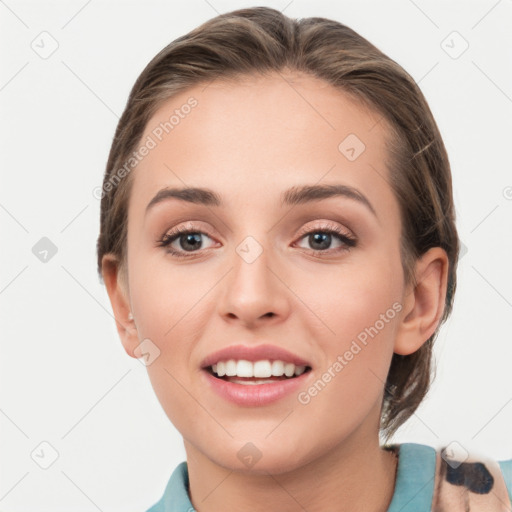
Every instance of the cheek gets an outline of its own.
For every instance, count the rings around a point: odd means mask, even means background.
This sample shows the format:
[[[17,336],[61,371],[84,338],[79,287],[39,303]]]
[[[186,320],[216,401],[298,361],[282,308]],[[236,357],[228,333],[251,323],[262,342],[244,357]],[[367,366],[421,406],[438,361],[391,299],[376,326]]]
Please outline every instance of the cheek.
[[[173,339],[191,330],[191,323],[195,321],[199,312],[208,300],[208,291],[213,287],[215,280],[210,272],[207,276],[192,265],[178,265],[170,263],[165,256],[159,255],[154,257],[134,252],[131,263],[130,292],[134,311],[139,320],[137,327],[141,336],[158,338],[167,345],[171,343]]]
[[[328,382],[330,390],[322,399],[327,407],[329,400],[357,408],[364,405],[361,401],[363,396],[366,406],[376,400],[384,385],[392,356],[398,320],[402,306],[399,301],[401,294],[401,262],[384,258],[368,259],[349,266],[333,266],[326,277],[319,281],[317,276],[303,280],[300,288],[295,288],[310,310],[302,316],[302,326],[322,354],[319,387]]]
[[[393,306],[401,296],[402,281],[399,277],[402,267],[391,259],[371,260],[367,259],[346,264],[334,265],[321,272],[302,272],[301,278],[294,281],[293,289],[305,307],[304,314],[300,316],[313,327],[314,322],[320,329],[315,338],[319,341],[324,338],[327,344],[337,348],[337,342],[342,343],[356,337],[377,322],[377,327],[388,334],[389,319],[395,319],[396,311]],[[385,315],[385,330],[380,320],[382,315]]]
[[[171,271],[169,265],[146,265],[143,271],[134,269],[130,286],[133,308],[136,313],[139,340],[149,338],[158,348],[159,354],[150,365],[146,367],[151,384],[160,403],[167,416],[177,429],[185,432],[191,430],[190,419],[196,417],[200,407],[195,400],[190,384],[198,370],[194,365],[195,360],[191,356],[195,343],[195,338],[202,330],[202,323],[212,313],[205,310],[211,300],[207,293],[215,281],[211,276],[210,280],[198,273],[178,268]]]
[[[201,271],[193,265],[172,265],[164,257],[144,259],[142,252],[139,259],[135,253],[132,259],[132,271],[130,279],[130,292],[134,314],[137,319],[137,327],[139,339],[149,338],[160,349],[159,357],[147,370],[154,379],[159,372],[162,376],[157,378],[166,386],[173,385],[169,372],[180,382],[184,384],[197,369],[197,361],[191,357],[198,338],[202,336],[207,323],[213,314],[215,305],[211,292],[219,278],[210,271]]]
[[[381,277],[380,281],[372,281],[363,285],[356,272],[345,277],[343,287],[331,285],[323,297],[319,293],[317,303],[323,300],[323,312],[319,314],[330,329],[328,334],[320,335],[311,329],[310,334],[323,355],[314,380],[308,388],[302,390],[299,401],[311,414],[328,414],[330,425],[341,426],[349,430],[369,414],[379,410],[383,391],[392,357],[397,325],[401,305],[395,298],[400,296],[389,284],[389,280]]]

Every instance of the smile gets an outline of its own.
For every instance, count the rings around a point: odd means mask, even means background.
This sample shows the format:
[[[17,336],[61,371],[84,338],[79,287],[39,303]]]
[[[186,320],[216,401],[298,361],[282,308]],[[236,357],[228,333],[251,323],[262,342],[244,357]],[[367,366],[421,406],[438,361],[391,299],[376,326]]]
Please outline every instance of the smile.
[[[203,369],[202,375],[206,376],[207,384],[218,396],[227,401],[238,406],[259,407],[267,405],[297,393],[305,386],[306,379],[310,379],[311,367],[302,365],[298,366],[292,363],[287,363],[281,360],[260,360],[253,363],[246,360],[231,360],[221,361]]]
[[[211,373],[218,377],[236,377],[245,379],[249,378],[254,380],[235,380],[239,383],[256,384],[260,383],[273,382],[273,380],[260,380],[275,377],[280,377],[291,378],[302,375],[309,367],[279,360],[261,360],[253,362],[241,359],[240,360],[231,359],[224,361],[220,361],[210,367]],[[230,379],[231,382],[235,381]]]

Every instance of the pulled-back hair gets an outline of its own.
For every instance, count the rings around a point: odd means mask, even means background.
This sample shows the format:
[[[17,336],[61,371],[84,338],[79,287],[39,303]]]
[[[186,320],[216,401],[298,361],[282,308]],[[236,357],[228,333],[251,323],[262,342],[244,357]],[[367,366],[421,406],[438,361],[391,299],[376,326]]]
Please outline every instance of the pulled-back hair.
[[[431,382],[432,346],[441,325],[451,313],[456,285],[456,270],[459,248],[455,220],[450,167],[444,144],[433,116],[424,96],[412,77],[399,65],[350,28],[336,21],[318,17],[293,19],[272,8],[256,7],[238,10],[217,16],[170,43],[153,58],[136,80],[116,129],[104,176],[101,201],[100,232],[97,243],[97,262],[99,275],[102,280],[102,257],[108,253],[115,254],[123,269],[126,259],[128,204],[133,176],[125,171],[113,186],[114,181],[140,142],[148,121],[165,101],[190,87],[217,79],[227,79],[290,70],[305,73],[325,81],[377,113],[386,127],[387,165],[390,184],[399,204],[402,224],[400,247],[405,283],[414,283],[414,262],[431,247],[443,247],[449,259],[448,284],[443,315],[433,335],[416,351],[409,355],[393,354],[384,392],[381,415],[381,430],[388,439],[415,411],[426,394]]]

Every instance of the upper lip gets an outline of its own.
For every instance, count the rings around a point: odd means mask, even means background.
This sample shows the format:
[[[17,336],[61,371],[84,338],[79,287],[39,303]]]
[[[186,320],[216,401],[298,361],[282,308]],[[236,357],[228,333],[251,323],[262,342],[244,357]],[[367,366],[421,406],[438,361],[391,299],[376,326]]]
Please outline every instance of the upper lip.
[[[231,359],[238,360],[245,360],[254,362],[262,360],[279,360],[290,363],[294,363],[297,366],[311,366],[307,361],[293,353],[278,346],[267,344],[263,344],[255,346],[249,346],[240,344],[223,348],[207,356],[201,363],[201,368],[206,368],[221,361],[226,361]]]

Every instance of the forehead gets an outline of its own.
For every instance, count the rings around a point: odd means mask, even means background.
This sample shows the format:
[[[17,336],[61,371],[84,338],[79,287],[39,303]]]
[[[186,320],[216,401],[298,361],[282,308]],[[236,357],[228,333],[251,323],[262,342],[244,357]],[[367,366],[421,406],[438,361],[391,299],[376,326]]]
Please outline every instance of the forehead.
[[[275,200],[280,192],[294,184],[339,183],[364,189],[368,195],[379,196],[382,202],[392,201],[392,194],[387,179],[385,138],[387,126],[380,114],[369,109],[349,95],[320,79],[307,75],[283,72],[264,76],[252,76],[236,80],[218,80],[189,88],[163,103],[147,124],[140,144],[152,147],[136,166],[133,187],[137,192],[134,201],[144,198],[146,205],[158,190],[166,186],[204,186],[218,191],[227,199],[243,195],[246,200]]]

